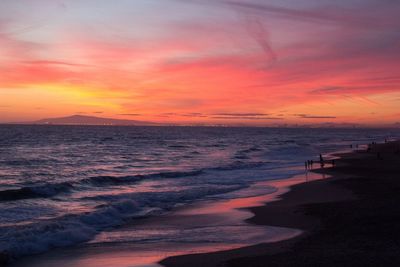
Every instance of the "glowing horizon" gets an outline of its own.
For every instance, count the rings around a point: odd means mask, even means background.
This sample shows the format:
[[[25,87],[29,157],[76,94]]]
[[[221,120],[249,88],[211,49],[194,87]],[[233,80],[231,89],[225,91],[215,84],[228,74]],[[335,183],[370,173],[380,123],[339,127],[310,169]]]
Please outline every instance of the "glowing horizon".
[[[182,123],[225,124],[240,123],[252,125],[334,123],[353,123],[371,125],[390,125],[400,122],[400,36],[398,32],[400,25],[400,4],[393,1],[366,0],[336,1],[288,0],[282,1],[240,0],[198,1],[194,0],[82,1],[7,1],[0,2],[0,122],[25,121],[76,114],[167,123]]]

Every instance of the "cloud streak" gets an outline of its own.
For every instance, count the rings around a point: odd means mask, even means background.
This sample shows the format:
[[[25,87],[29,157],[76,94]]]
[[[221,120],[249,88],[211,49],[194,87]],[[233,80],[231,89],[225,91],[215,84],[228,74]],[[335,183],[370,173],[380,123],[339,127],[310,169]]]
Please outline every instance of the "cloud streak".
[[[266,56],[268,61],[272,63],[276,61],[277,60],[277,56],[272,47],[270,43],[269,36],[269,34],[266,28],[258,18],[253,16],[253,17],[248,16],[246,19],[246,27],[249,33],[259,45],[262,49],[264,52]]]
[[[344,25],[352,27],[368,27],[374,29],[381,28],[394,27],[398,26],[398,20],[390,16],[386,17],[380,16],[376,19],[377,17],[373,15],[374,11],[373,7],[365,7],[371,12],[369,13],[359,12],[360,7],[354,8],[344,8],[332,6],[325,6],[309,9],[297,9],[267,4],[263,1],[229,1],[221,1],[222,3],[248,12],[269,14],[283,17],[287,19],[317,23],[325,22],[326,23],[332,23]],[[393,7],[398,10],[398,6],[397,5]]]
[[[210,118],[214,119],[231,120],[268,120],[283,120],[283,118],[275,117],[258,117],[240,116],[231,116],[227,117],[223,116],[213,116]]]
[[[294,116],[305,119],[335,119],[338,117],[334,116],[318,115],[301,114],[294,114]]]

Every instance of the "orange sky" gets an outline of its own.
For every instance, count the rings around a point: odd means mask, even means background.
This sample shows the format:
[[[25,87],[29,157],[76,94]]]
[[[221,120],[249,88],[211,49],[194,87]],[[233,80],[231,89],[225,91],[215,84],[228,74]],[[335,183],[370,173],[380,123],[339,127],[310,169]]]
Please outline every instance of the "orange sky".
[[[78,114],[160,122],[182,123],[271,125],[280,124],[347,123],[384,125],[400,122],[400,33],[400,4],[395,1],[364,0],[338,1],[285,0],[213,1],[146,0],[130,1],[32,1],[1,1],[0,9],[0,122],[25,121]]]

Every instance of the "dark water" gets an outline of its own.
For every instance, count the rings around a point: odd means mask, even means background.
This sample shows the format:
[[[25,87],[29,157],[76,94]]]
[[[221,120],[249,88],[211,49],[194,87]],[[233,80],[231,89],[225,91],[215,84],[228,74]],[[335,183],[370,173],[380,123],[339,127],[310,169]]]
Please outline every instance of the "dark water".
[[[257,181],[286,178],[298,173],[299,169],[289,167],[303,165],[304,160],[315,158],[320,154],[349,148],[350,144],[363,144],[373,141],[382,141],[388,137],[400,137],[400,130],[374,129],[290,129],[244,128],[174,127],[113,127],[67,126],[0,126],[0,251],[7,251],[15,257],[45,251],[51,248],[90,241],[105,230],[123,225],[139,217],[160,215],[175,207],[202,200],[237,198],[274,192],[274,188],[263,188],[259,190],[246,190]],[[134,242],[148,238],[143,235]]]

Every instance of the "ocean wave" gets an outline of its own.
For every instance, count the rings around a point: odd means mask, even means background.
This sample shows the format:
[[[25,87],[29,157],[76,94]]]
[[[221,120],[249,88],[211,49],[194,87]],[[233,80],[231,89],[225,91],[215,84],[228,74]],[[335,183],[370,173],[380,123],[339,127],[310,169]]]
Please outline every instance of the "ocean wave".
[[[162,172],[143,175],[118,176],[94,176],[81,180],[82,183],[89,183],[95,185],[112,185],[117,184],[132,183],[140,181],[145,179],[164,178],[178,178],[192,176],[197,176],[202,174],[204,172],[201,170],[196,170],[192,171],[170,172]]]
[[[182,149],[188,148],[188,146],[182,145],[170,145],[167,147],[171,148]]]
[[[119,225],[124,221],[124,219],[133,215],[140,210],[136,203],[130,200],[125,200],[108,206],[102,207],[93,212],[84,213],[80,215],[68,215],[52,220],[46,220],[28,225],[12,227],[6,227],[0,228],[0,251],[6,252],[13,257],[18,257],[26,255],[40,253],[56,247],[60,247],[72,245],[90,240],[99,230]]]
[[[228,165],[205,169],[187,171],[167,172],[163,172],[140,175],[116,176],[94,176],[77,181],[66,182],[54,184],[47,184],[35,186],[29,186],[16,189],[11,189],[0,191],[0,201],[12,201],[24,199],[39,198],[46,198],[55,196],[61,193],[67,193],[74,189],[79,188],[79,185],[103,186],[112,185],[119,185],[135,183],[147,179],[172,178],[178,178],[198,176],[203,174],[207,171],[221,171],[252,168],[261,166],[267,162],[247,162],[237,161]]]
[[[53,164],[58,162],[58,160],[53,158],[39,159],[19,158],[21,159],[14,159],[1,161],[2,164],[10,166],[30,166],[41,165],[46,164],[53,163]]]
[[[36,198],[47,197],[51,197],[63,192],[67,192],[73,188],[72,184],[68,182],[53,184],[47,184],[39,186],[24,187],[17,189],[12,189],[0,191],[0,201],[10,201],[24,199]]]
[[[46,198],[55,196],[61,193],[68,193],[73,189],[80,190],[82,185],[87,185],[97,187],[130,184],[148,179],[173,178],[180,178],[197,176],[205,174],[211,171],[226,171],[242,169],[258,168],[271,162],[264,161],[250,162],[237,159],[237,160],[229,164],[214,167],[195,170],[162,172],[155,173],[119,176],[106,175],[92,176],[78,180],[53,184],[47,184],[35,186],[28,186],[15,189],[11,189],[0,191],[0,201],[9,201],[36,198]],[[254,150],[258,150],[256,147]]]
[[[263,161],[249,162],[237,160],[237,161],[231,163],[223,166],[213,167],[215,168],[210,168],[210,170],[225,171],[229,170],[246,169],[255,168],[263,166],[272,162],[267,161]]]
[[[191,176],[196,176],[202,174],[203,170],[195,170],[197,171],[175,172],[163,172],[144,175],[120,176],[97,176],[89,177],[76,182],[66,182],[54,184],[47,184],[35,186],[29,186],[16,189],[11,189],[0,191],[0,201],[12,201],[24,199],[41,198],[46,198],[55,196],[61,193],[67,193],[69,192],[80,184],[88,184],[96,186],[128,184],[140,181],[145,179],[160,178],[177,178]]]
[[[242,189],[248,186],[244,184],[228,185],[224,185],[204,184],[203,186],[199,186],[185,190],[170,191],[162,192],[153,192],[125,193],[114,195],[116,194],[107,194],[88,197],[84,197],[83,200],[105,201],[110,202],[119,201],[127,199],[131,199],[143,206],[154,206],[164,208],[168,208],[174,206],[175,203],[185,203],[208,196],[228,193],[233,191]]]
[[[214,175],[215,171],[219,172],[238,170],[244,170],[264,167],[272,162],[268,161],[255,161],[251,162],[245,161],[237,160],[231,163],[215,167],[205,168],[197,170],[182,171],[172,172],[162,172],[143,175],[119,176],[95,176],[83,179],[79,182],[85,184],[90,184],[95,186],[112,185],[120,185],[134,183],[144,180],[149,179],[172,178],[179,178],[194,177],[202,175]],[[277,168],[279,166],[270,166],[273,168]]]
[[[249,153],[262,151],[262,149],[257,146],[253,146],[246,149],[240,150],[236,153]]]
[[[179,204],[188,203],[207,196],[223,194],[244,188],[246,186],[229,186],[223,187],[209,186],[205,186],[200,188],[194,188],[184,191],[170,191],[162,193],[156,192],[99,196],[90,198],[90,200],[101,200],[108,204],[99,205],[94,211],[80,214],[68,215],[58,218],[40,221],[32,224],[6,227],[0,228],[0,251],[6,252],[15,258],[26,255],[44,252],[53,248],[67,246],[88,241],[101,231],[121,225],[128,220],[139,217],[158,214],[169,210]]]

